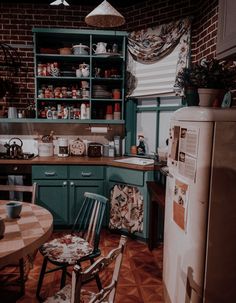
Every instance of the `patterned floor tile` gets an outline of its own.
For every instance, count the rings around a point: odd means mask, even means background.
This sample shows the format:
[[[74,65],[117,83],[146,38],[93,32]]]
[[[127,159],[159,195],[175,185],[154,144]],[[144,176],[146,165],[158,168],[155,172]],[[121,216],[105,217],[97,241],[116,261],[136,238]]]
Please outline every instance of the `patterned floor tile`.
[[[128,239],[120,275],[116,298],[116,303],[163,303],[162,268],[163,249],[162,246],[150,252],[146,244],[129,238]],[[17,289],[14,297],[13,294],[9,295],[8,290],[0,288],[0,302],[9,303],[34,303],[38,302],[35,296],[38,278],[43,258],[40,253],[37,253],[33,268],[29,273],[28,279],[26,283],[26,292],[24,296],[17,300]],[[60,281],[60,272],[55,272],[50,274],[46,275],[42,289],[42,296],[46,297],[52,294],[59,289]],[[102,254],[107,254],[110,250],[118,245],[120,236],[116,233],[111,233],[105,229],[102,233],[100,243]],[[91,291],[97,285],[91,283],[87,286]],[[53,237],[57,236],[61,233],[54,233]],[[107,276],[105,274],[102,278],[106,280]]]

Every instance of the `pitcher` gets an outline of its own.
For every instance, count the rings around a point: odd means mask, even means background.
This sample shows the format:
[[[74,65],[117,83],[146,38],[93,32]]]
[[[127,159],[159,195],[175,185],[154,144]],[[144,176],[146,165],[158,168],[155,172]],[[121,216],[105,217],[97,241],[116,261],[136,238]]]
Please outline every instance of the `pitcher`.
[[[93,46],[96,46],[96,49],[93,48],[93,50],[96,54],[105,53],[108,51],[106,49],[107,43],[103,42],[98,42],[97,44],[93,44]]]

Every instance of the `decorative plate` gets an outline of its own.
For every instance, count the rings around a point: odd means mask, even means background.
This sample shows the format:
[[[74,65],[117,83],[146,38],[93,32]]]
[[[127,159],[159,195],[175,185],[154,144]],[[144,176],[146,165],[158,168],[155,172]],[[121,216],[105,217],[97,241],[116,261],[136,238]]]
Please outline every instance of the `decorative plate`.
[[[78,138],[78,139],[73,141],[70,145],[70,151],[71,155],[79,156],[84,155],[85,151],[85,145],[83,141]]]

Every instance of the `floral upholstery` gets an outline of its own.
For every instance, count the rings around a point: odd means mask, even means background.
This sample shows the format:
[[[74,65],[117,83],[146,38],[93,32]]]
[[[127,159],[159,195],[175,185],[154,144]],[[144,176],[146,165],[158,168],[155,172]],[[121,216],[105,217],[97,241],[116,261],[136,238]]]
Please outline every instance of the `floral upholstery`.
[[[69,284],[62,289],[54,295],[50,297],[45,301],[43,302],[48,303],[70,303],[71,297],[71,285]],[[82,288],[81,293],[80,303],[89,303],[92,298],[93,298],[95,294],[92,292],[83,289]]]
[[[52,240],[43,244],[40,250],[43,255],[48,257],[51,261],[63,263],[67,263],[71,265],[76,264],[77,261],[82,257],[91,254],[93,250],[93,248],[87,241],[75,234],[67,234]]]

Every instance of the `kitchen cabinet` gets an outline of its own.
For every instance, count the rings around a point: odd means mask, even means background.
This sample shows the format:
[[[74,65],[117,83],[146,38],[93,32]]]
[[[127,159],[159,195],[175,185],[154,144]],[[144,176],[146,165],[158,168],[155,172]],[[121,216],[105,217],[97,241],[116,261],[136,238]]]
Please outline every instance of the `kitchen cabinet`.
[[[67,225],[69,222],[69,207],[68,198],[69,190],[67,177],[68,175],[68,170],[67,166],[48,165],[44,165],[36,166],[32,165],[32,181],[37,183],[37,188],[36,203],[47,209],[52,213],[54,220],[54,225]]]
[[[103,195],[104,182],[105,172],[103,166],[92,166],[74,165],[72,166],[68,166],[69,170],[69,179],[70,179],[69,183],[70,187],[69,191],[70,201],[70,216],[69,223],[72,225],[82,204],[84,197],[84,192],[90,192],[99,194]]]
[[[111,167],[107,167],[107,179],[108,183],[107,192],[107,196],[110,198],[111,192],[115,185],[126,185],[130,187],[130,188],[134,188],[135,192],[141,194],[143,201],[143,230],[140,232],[136,232],[132,234],[137,237],[147,241],[148,237],[148,229],[149,205],[149,197],[146,182],[148,181],[152,181],[154,177],[153,175],[153,171],[142,171],[123,168]],[[129,230],[121,229],[125,231],[129,233]]]
[[[126,58],[126,47],[127,33],[120,31],[87,30],[65,29],[59,29],[33,28],[34,37],[35,53],[34,57],[35,67],[35,89],[36,115],[38,119],[48,118],[51,119],[75,119],[79,123],[86,120],[90,123],[98,121],[109,123],[116,121],[116,123],[124,123],[125,74]],[[81,105],[85,103],[86,113],[81,112]]]
[[[236,1],[234,0],[219,0],[218,21],[218,28],[217,41],[216,54],[218,59],[225,59],[231,57],[236,57],[236,28],[235,24],[236,8]]]
[[[85,191],[101,194],[103,194],[104,176],[105,175],[103,166],[67,165],[32,165],[32,176],[33,182],[36,182],[38,187],[37,194],[37,203],[46,208],[53,214],[54,220],[54,225],[57,226],[61,225],[64,226],[73,224],[84,197],[83,195]]]

